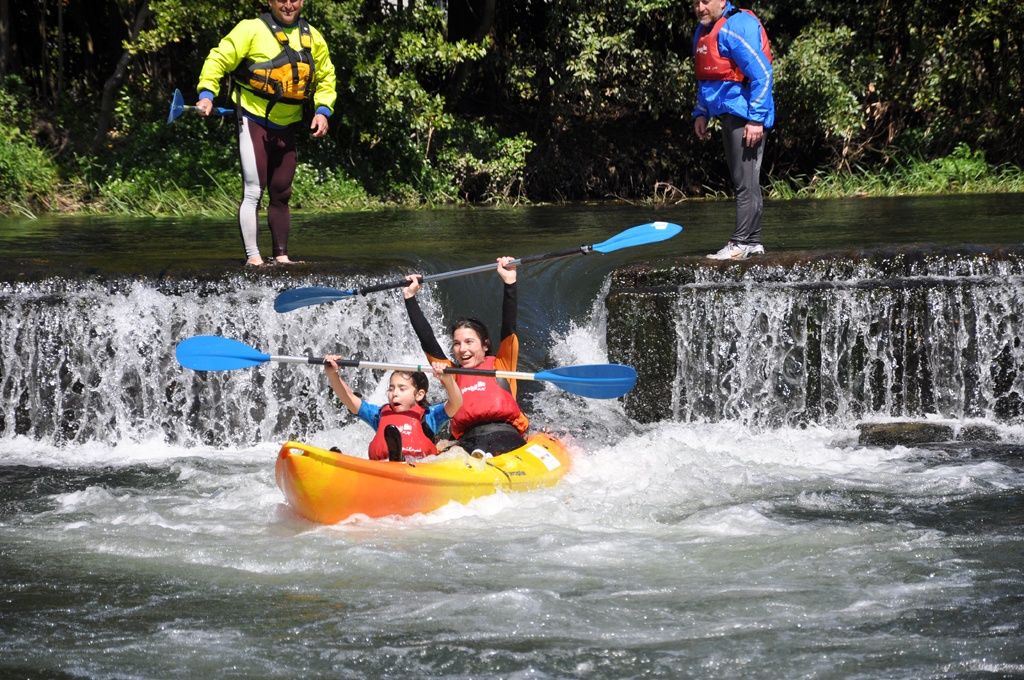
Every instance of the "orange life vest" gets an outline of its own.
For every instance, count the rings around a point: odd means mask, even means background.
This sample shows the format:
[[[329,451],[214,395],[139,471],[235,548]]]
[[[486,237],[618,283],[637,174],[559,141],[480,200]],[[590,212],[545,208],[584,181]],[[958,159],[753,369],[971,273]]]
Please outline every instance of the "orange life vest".
[[[694,61],[697,80],[714,80],[743,82],[747,79],[733,59],[723,57],[720,53],[718,47],[718,33],[728,19],[736,13],[742,11],[757,19],[750,10],[733,8],[733,10],[719,18],[706,34],[702,34],[704,27],[700,27],[694,50]],[[773,63],[767,35],[763,26],[758,19],[761,30],[761,48],[769,63]]]
[[[475,425],[488,422],[507,422],[515,426],[523,434],[529,426],[529,421],[521,410],[511,393],[499,386],[495,378],[465,375],[456,375],[455,380],[463,395],[463,405],[451,420],[451,432],[456,439],[461,438],[467,429]],[[494,370],[496,356],[488,356],[478,368],[485,370]]]
[[[439,453],[430,437],[425,432],[422,420],[426,412],[420,405],[413,406],[410,410],[400,413],[393,411],[389,404],[381,409],[379,422],[376,434],[369,446],[369,459],[374,460],[389,460],[388,450],[384,435],[385,428],[389,425],[397,426],[402,436],[403,450],[404,456],[408,458],[420,458]]]

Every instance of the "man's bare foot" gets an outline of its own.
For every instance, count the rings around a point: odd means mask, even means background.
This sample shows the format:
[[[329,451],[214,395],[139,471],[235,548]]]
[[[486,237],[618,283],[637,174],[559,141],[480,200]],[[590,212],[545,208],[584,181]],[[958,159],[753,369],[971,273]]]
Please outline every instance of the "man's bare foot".
[[[262,257],[258,256],[256,257],[248,258],[245,263],[245,266],[256,267],[261,267],[271,265],[274,263],[265,261]]]
[[[301,264],[305,262],[301,261],[290,260],[287,255],[281,256],[275,257],[276,264]]]

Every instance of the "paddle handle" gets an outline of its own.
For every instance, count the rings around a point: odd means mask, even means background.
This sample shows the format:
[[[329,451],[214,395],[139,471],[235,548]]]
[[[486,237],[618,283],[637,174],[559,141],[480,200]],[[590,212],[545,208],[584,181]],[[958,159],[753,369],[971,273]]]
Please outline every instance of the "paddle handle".
[[[230,114],[234,114],[235,110],[221,107],[214,107],[209,114],[211,116],[222,116]],[[182,111],[198,111],[200,107],[192,105],[183,105],[181,108]]]
[[[408,364],[386,363],[342,359],[334,362],[340,367],[387,370],[393,370],[432,373],[433,367],[429,364]],[[452,367],[446,367],[445,374],[463,375],[512,379],[534,380],[536,373],[531,373]],[[293,363],[319,365],[329,365],[325,357],[307,357],[270,355],[268,360],[281,363]]]
[[[511,261],[508,266],[515,266],[575,255],[591,253],[591,246],[584,245],[576,248],[539,255],[528,256]],[[427,276],[420,276],[421,284],[474,274],[497,269],[497,262],[489,264]],[[388,282],[362,288],[354,291],[356,294],[363,295],[396,288],[402,288],[409,285],[409,280],[403,280]]]
[[[235,109],[230,109],[219,107],[214,107],[211,111],[209,115],[212,116],[222,116],[235,113]],[[182,108],[189,110],[198,111],[198,106],[186,106]]]

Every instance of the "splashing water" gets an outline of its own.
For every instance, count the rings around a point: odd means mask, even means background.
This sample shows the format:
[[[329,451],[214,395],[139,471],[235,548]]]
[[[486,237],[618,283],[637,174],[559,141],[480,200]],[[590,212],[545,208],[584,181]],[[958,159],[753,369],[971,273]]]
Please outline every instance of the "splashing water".
[[[201,333],[231,337],[266,352],[414,362],[422,358],[398,296],[367,297],[276,316],[271,304],[282,285],[270,280],[229,277],[211,282],[117,279],[6,284],[0,292],[0,578],[0,675],[12,677],[260,677],[561,678],[970,677],[1024,675],[1019,607],[1024,588],[1020,562],[1024,500],[1023,426],[964,408],[1002,435],[1002,443],[919,448],[859,446],[844,401],[829,422],[796,425],[766,396],[728,396],[729,418],[640,424],[626,416],[620,403],[580,399],[549,384],[523,385],[523,402],[535,428],[551,428],[574,448],[574,468],[558,486],[528,493],[495,495],[414,517],[352,518],[334,526],[313,525],[290,512],[274,482],[273,464],[279,444],[292,437],[363,454],[373,432],[332,403],[322,368],[271,364],[233,372],[198,374],[181,369],[172,358],[176,342]],[[604,304],[608,273],[590,262],[596,294],[584,302],[561,297],[566,265],[535,268],[520,287],[526,369],[606,361]],[[470,285],[420,293],[426,315],[439,330],[472,294],[496,301],[497,288]],[[736,327],[753,327],[765,317],[777,325],[795,308],[767,289],[735,292],[755,310]],[[835,334],[857,322],[858,293],[840,290],[827,304]],[[371,401],[383,401],[385,374],[350,370],[344,377]],[[375,282],[341,275],[290,279],[289,285],[326,285],[346,289]],[[749,347],[750,362],[776,362],[780,340],[765,348]],[[700,390],[696,364],[679,374],[679,389]],[[676,330],[689,346],[709,339],[681,321]],[[770,428],[731,418],[761,409]],[[1013,320],[992,326],[1007,337],[1016,332]],[[898,306],[895,299],[875,294],[870,304]],[[934,394],[958,388],[951,373]]]

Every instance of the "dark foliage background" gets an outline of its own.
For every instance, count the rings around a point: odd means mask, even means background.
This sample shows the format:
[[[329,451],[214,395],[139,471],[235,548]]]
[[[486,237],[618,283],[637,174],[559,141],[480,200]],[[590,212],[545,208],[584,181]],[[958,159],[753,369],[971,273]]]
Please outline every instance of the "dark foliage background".
[[[719,142],[696,140],[690,115],[696,88],[690,53],[695,20],[689,3],[665,0],[453,0],[437,4],[416,0],[307,0],[304,14],[327,38],[338,73],[338,101],[328,141],[303,138],[296,201],[303,208],[372,202],[520,201],[604,197],[671,199],[729,188]],[[176,191],[202,205],[233,194],[237,183],[231,126],[184,116],[169,127],[165,122],[171,95],[179,87],[192,104],[201,64],[209,50],[238,21],[261,11],[254,0],[41,0],[24,4],[0,0],[0,173],[0,193],[15,205],[70,209],[88,204],[143,210]],[[1024,2],[1005,0],[972,3],[943,0],[812,2],[808,0],[758,0],[749,5],[766,26],[775,56],[777,121],[766,148],[765,171],[777,186],[809,187],[821,176],[871,174],[953,156],[985,161],[990,166],[1019,165],[1023,150]],[[111,103],[104,116],[104,87]]]

